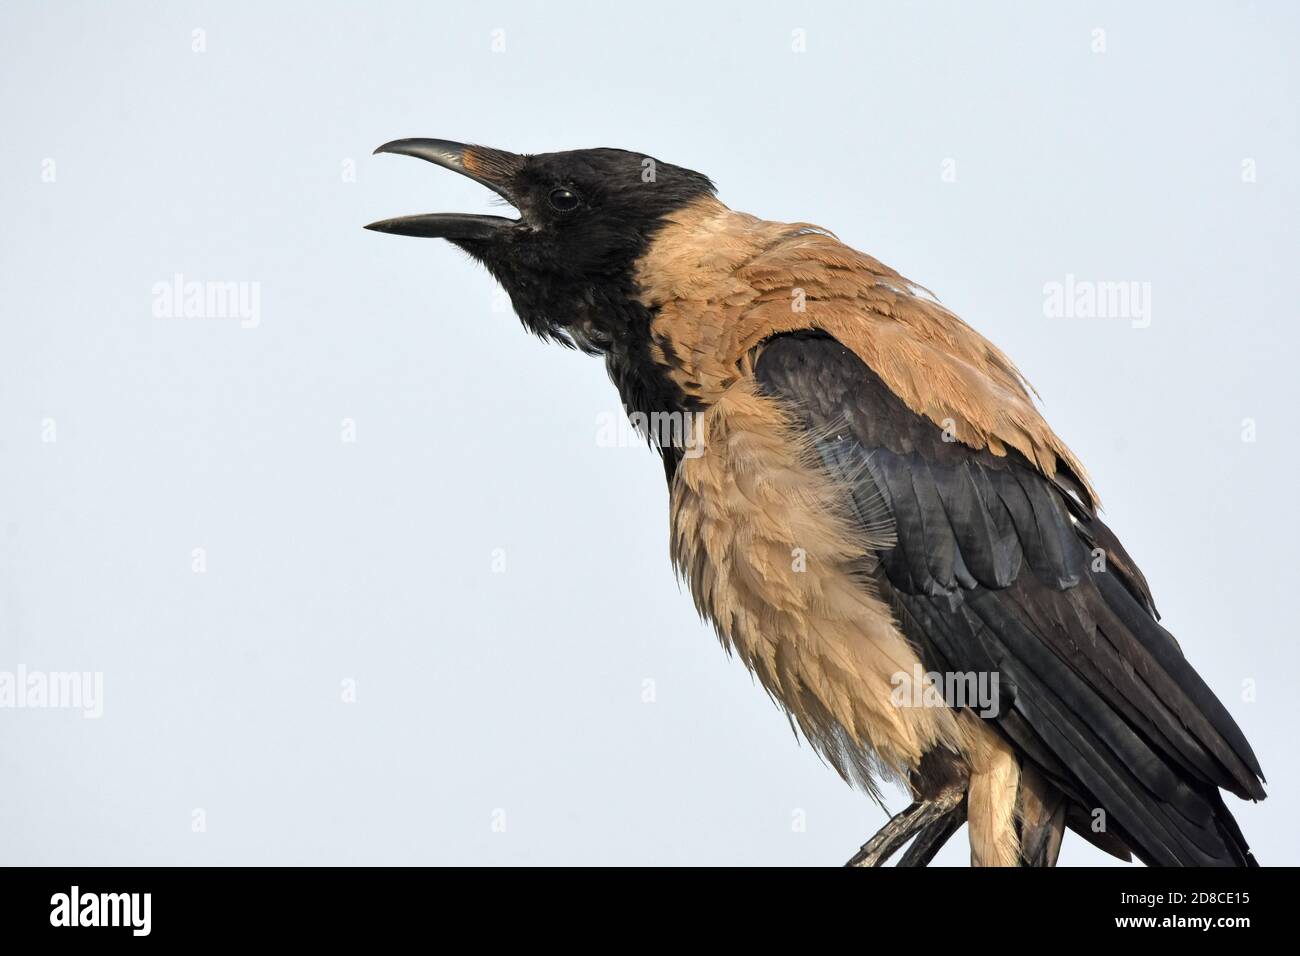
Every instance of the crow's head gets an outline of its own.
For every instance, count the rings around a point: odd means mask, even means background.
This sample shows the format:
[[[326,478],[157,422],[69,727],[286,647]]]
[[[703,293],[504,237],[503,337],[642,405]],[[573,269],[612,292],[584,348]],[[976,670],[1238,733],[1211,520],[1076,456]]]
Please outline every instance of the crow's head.
[[[416,215],[374,222],[365,228],[393,234],[447,239],[483,263],[509,293],[514,308],[527,327],[538,334],[594,352],[618,351],[633,336],[645,334],[644,324],[628,309],[636,294],[633,267],[666,217],[700,197],[713,194],[713,184],[704,175],[632,152],[605,148],[527,155],[434,139],[403,139],[383,145],[376,152],[410,155],[458,172],[492,189],[519,211],[519,218],[445,213]]]

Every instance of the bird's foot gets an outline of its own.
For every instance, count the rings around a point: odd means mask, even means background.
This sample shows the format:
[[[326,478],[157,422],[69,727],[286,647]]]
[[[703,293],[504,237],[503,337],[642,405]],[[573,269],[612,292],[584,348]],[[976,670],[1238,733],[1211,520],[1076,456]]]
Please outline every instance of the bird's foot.
[[[959,827],[965,818],[964,790],[954,789],[941,792],[932,798],[916,801],[888,821],[845,865],[852,867],[880,867],[912,837],[917,837],[897,865],[905,867],[926,866],[941,847]]]

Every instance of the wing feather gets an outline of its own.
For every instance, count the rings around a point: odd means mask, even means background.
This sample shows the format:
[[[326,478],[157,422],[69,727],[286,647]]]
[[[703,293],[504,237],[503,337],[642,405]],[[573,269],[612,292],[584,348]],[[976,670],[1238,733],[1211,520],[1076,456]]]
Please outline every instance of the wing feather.
[[[786,403],[792,415],[816,436],[825,467],[843,483],[856,508],[892,522],[892,545],[876,551],[875,583],[891,601],[904,629],[933,669],[998,673],[1002,700],[993,722],[1015,748],[1072,801],[1065,822],[1076,829],[1102,809],[1112,832],[1146,861],[1159,864],[1239,864],[1250,862],[1249,851],[1218,793],[1220,787],[1252,800],[1264,798],[1259,765],[1244,735],[1156,619],[1146,582],[1067,468],[1049,477],[1014,449],[1001,456],[950,440],[932,421],[911,411],[858,356],[824,333],[793,333],[766,343],[754,371],[762,387]]]

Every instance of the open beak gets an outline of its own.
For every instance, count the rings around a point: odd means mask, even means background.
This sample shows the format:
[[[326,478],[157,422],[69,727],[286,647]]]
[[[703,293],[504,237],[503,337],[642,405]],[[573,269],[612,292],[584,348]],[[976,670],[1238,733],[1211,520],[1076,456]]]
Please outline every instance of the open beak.
[[[508,202],[514,201],[510,191],[510,182],[523,166],[524,157],[509,152],[437,139],[410,138],[389,142],[377,148],[374,153],[391,153],[412,156],[454,171],[490,188]],[[429,213],[382,220],[366,225],[366,229],[390,234],[450,239],[481,240],[488,239],[517,224],[518,220],[496,216],[448,213]]]

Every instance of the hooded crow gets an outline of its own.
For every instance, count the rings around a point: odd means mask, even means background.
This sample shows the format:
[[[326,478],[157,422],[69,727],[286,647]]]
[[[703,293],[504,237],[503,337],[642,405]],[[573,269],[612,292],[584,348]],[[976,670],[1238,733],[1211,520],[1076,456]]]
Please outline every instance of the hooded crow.
[[[675,421],[674,428],[644,427],[669,479],[671,554],[699,609],[826,762],[879,799],[879,781],[898,780],[914,799],[848,862],[876,866],[910,843],[900,865],[922,865],[966,821],[973,865],[1055,865],[1066,828],[1119,857],[1159,865],[1254,865],[1253,857],[1220,792],[1263,799],[1261,767],[1240,729],[1161,626],[1144,575],[1098,514],[1098,499],[1082,465],[1043,419],[1021,374],[1007,356],[913,282],[814,224],[766,221],[726,207],[705,175],[636,153],[611,148],[528,155],[440,140],[405,138],[375,151],[413,156],[460,173],[495,191],[518,210],[518,218],[438,213],[383,220],[366,227],[380,232],[447,239],[483,264],[506,290],[524,326],[541,337],[602,357],[625,408],[637,423]]]

